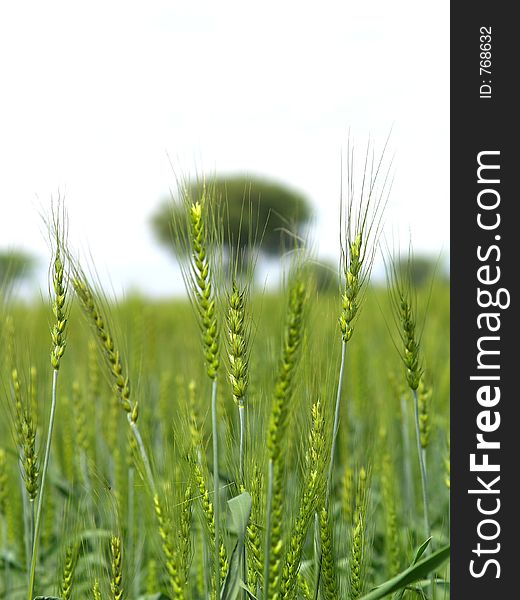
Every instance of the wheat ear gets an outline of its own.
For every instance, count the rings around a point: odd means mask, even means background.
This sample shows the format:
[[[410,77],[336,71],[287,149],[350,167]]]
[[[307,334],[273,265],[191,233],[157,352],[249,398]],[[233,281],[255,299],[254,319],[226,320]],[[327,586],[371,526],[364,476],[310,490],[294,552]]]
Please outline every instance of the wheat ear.
[[[67,321],[67,276],[65,272],[63,260],[63,235],[62,224],[57,217],[54,224],[55,253],[52,268],[52,281],[54,293],[53,311],[54,317],[54,322],[51,332],[52,347],[51,352],[51,365],[53,371],[51,405],[41,478],[36,514],[34,532],[27,599],[33,600],[33,596],[37,559],[45,485],[50,455],[57,400],[57,394],[58,376],[61,362],[65,349],[65,337]]]
[[[427,443],[428,423],[423,414],[422,426],[418,390],[423,375],[423,371],[420,342],[420,336],[417,332],[417,319],[416,298],[413,291],[411,271],[412,267],[412,258],[409,254],[407,266],[400,270],[397,260],[393,259],[387,267],[387,276],[389,280],[390,296],[394,319],[397,326],[400,343],[399,351],[405,368],[405,375],[408,386],[412,392],[414,404],[415,427],[418,457],[420,469],[424,519],[424,533],[427,539],[431,537],[431,529],[429,517],[428,494],[428,482],[423,442]]]
[[[184,591],[184,583],[181,578],[178,562],[178,557],[173,544],[173,536],[174,534],[170,520],[166,516],[157,493],[153,499],[155,512],[158,522],[162,548],[166,562],[166,566],[170,587],[174,598],[181,600],[185,598]]]
[[[282,534],[283,490],[283,474],[284,464],[281,458],[282,443],[287,430],[290,402],[294,376],[303,334],[303,319],[306,290],[304,283],[298,277],[292,283],[289,293],[289,304],[281,360],[276,382],[268,433],[268,448],[269,454],[267,486],[265,551],[264,560],[264,598],[274,598],[278,591],[283,544]]]
[[[111,600],[122,600],[124,592],[122,578],[123,580],[122,549],[121,538],[117,536],[112,536],[110,542],[111,566],[111,576],[110,580]]]
[[[219,559],[220,537],[219,468],[217,390],[217,377],[219,365],[219,334],[216,313],[216,303],[208,255],[207,238],[207,216],[208,200],[205,189],[201,200],[194,203],[189,207],[189,215],[191,250],[191,272],[188,280],[191,293],[198,311],[207,373],[212,382],[211,409],[213,456],[214,512],[214,546],[215,550],[214,563],[214,574],[216,597],[220,597],[220,570]]]
[[[296,520],[291,533],[288,549],[283,568],[280,589],[280,599],[288,600],[294,596],[297,587],[299,570],[303,553],[305,540],[312,516],[317,507],[318,500],[323,493],[323,468],[325,464],[325,448],[324,419],[321,404],[319,400],[312,406],[312,426],[309,436],[309,445],[305,458],[305,465],[304,490]]]
[[[381,474],[381,482],[383,502],[385,511],[385,544],[387,556],[387,574],[389,578],[393,577],[399,573],[401,569],[402,545],[400,536],[396,502],[397,495],[395,486],[397,479],[394,465],[389,452],[384,452],[382,457]]]
[[[228,302],[227,323],[228,360],[229,364],[229,379],[231,384],[233,399],[238,408],[240,429],[239,436],[239,484],[244,485],[245,436],[245,398],[249,380],[249,360],[248,335],[246,329],[245,290],[239,288],[237,282],[233,280]]]
[[[139,414],[138,403],[131,400],[131,391],[129,378],[124,371],[120,353],[115,346],[114,340],[94,293],[84,275],[76,268],[72,283],[83,310],[93,327],[105,358],[105,362],[109,370],[113,384],[113,388],[118,400],[119,404],[125,413],[132,433],[135,439],[144,468],[146,479],[153,497],[157,492],[149,458],[137,423]]]
[[[74,582],[74,576],[78,558],[78,549],[76,544],[71,544],[66,548],[62,571],[60,586],[60,597],[64,600],[70,600],[72,596],[72,590]]]
[[[365,469],[361,467],[358,478],[358,484],[356,496],[356,503],[351,540],[351,546],[349,566],[350,600],[357,600],[363,593],[365,584],[366,558],[366,535],[367,513],[368,489],[368,477]]]
[[[102,598],[99,581],[98,579],[95,579],[92,588],[92,592],[93,600],[102,600]]]

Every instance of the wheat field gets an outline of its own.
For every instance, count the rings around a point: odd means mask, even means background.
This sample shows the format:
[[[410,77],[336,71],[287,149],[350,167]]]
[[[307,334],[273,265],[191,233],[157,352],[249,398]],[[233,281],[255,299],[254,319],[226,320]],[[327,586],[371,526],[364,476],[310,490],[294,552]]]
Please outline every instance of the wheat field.
[[[182,264],[188,299],[157,301],[136,294],[114,301],[98,286],[94,266],[81,263],[76,257],[64,210],[54,211],[48,228],[53,242],[48,299],[28,304],[2,293],[0,341],[0,598],[32,600],[37,597],[111,599],[304,599],[449,598],[449,286],[439,275],[420,285],[413,280],[413,256],[386,252],[387,282],[370,280],[373,256],[380,252],[378,215],[362,202],[346,202],[338,283],[323,289],[315,276],[312,258],[302,250],[290,251],[283,283],[277,292],[265,292],[248,269],[239,268],[237,255],[223,257],[210,193],[206,198],[185,198],[187,260]]]

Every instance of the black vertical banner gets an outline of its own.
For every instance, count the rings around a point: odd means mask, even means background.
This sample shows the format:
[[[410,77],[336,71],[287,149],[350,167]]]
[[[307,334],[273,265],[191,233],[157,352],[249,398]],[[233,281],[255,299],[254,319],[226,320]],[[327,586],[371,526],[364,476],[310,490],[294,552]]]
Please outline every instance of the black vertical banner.
[[[518,99],[518,61],[520,54],[518,22],[513,15],[514,3],[477,1],[451,4],[451,397],[451,598],[458,600],[520,597],[518,582],[520,574],[520,366],[517,282],[520,276],[520,220],[517,216],[520,205],[520,105]]]

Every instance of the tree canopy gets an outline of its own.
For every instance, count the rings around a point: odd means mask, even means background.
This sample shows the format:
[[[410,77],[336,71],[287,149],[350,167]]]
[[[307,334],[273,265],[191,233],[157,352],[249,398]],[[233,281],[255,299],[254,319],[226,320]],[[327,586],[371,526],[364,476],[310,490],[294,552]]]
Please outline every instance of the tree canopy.
[[[397,274],[409,277],[411,283],[418,288],[429,284],[438,272],[438,261],[433,257],[426,255],[414,255],[413,259],[407,258],[399,258],[396,263]]]
[[[0,290],[4,290],[16,282],[29,276],[34,268],[34,258],[25,252],[17,250],[0,250]]]
[[[237,249],[243,250],[254,249],[272,257],[279,255],[286,249],[301,246],[304,229],[311,216],[311,208],[306,198],[300,193],[281,184],[266,179],[241,176],[218,177],[205,184],[200,181],[188,184],[184,192],[185,197],[195,201],[202,197],[204,185],[213,205],[213,219],[220,229],[216,237],[226,250]],[[168,247],[181,259],[186,251],[185,246],[176,242],[177,237],[172,233],[172,223],[185,227],[186,222],[183,216],[185,207],[182,197],[162,202],[152,218],[152,227],[157,239]],[[181,238],[186,234],[181,232]]]

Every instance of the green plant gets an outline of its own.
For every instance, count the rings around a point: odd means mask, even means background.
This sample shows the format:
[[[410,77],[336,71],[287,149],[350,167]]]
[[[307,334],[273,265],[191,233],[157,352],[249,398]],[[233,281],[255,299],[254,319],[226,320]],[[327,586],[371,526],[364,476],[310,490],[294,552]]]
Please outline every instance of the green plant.
[[[258,291],[252,278],[222,258],[221,224],[209,186],[205,198],[185,198],[184,214],[190,263],[184,273],[191,300],[111,299],[86,275],[61,234],[58,260],[53,236],[53,304],[51,362],[54,385],[48,393],[48,306],[11,300],[1,318],[0,368],[2,404],[0,422],[0,595],[14,599],[30,595],[27,579],[35,558],[34,583],[42,597],[152,600],[256,598],[260,600],[374,599],[396,594],[395,600],[424,596],[432,582],[437,595],[448,588],[446,562],[449,556],[449,447],[446,442],[449,419],[449,345],[446,333],[449,316],[449,289],[439,280],[430,290],[390,282],[398,334],[390,335],[381,309],[388,292],[368,280],[379,224],[358,207],[359,194],[350,194],[351,234],[345,251],[340,310],[337,297],[317,292],[299,249],[279,291]],[[407,481],[421,487],[421,466],[406,441],[416,439],[420,453],[442,458],[428,461],[429,518],[435,525],[435,549],[424,538],[421,505],[408,498]],[[419,307],[428,302],[432,317],[421,323]],[[78,302],[68,302],[68,269]],[[416,401],[415,427],[406,418],[408,408]],[[396,372],[400,361],[404,376],[389,381],[387,374]],[[52,413],[52,457],[49,462],[49,417]],[[339,347],[348,346],[340,376]],[[38,538],[40,551],[33,555],[30,542]],[[42,504],[36,536],[36,519],[38,502]],[[427,378],[423,373],[423,356],[428,358]],[[374,208],[382,196],[373,189]],[[347,397],[346,410],[336,408]]]

